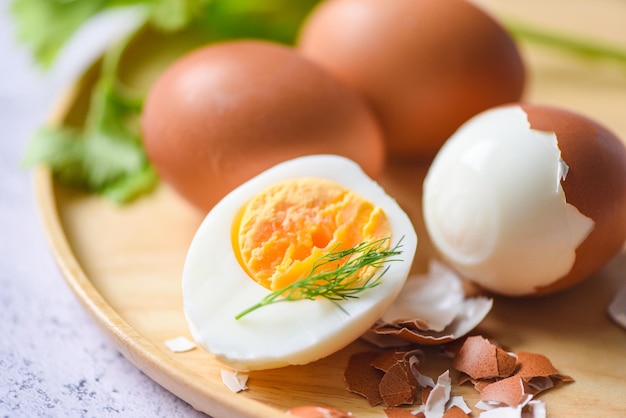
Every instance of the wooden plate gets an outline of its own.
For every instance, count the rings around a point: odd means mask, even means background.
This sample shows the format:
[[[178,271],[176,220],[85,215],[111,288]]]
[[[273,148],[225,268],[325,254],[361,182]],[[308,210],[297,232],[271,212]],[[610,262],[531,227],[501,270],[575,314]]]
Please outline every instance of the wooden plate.
[[[166,187],[132,205],[117,207],[98,198],[65,188],[56,183],[44,167],[36,171],[36,192],[42,218],[53,252],[67,282],[95,321],[131,362],[157,382],[198,409],[214,416],[245,417],[282,417],[288,407],[305,404],[327,405],[351,411],[358,417],[383,417],[382,407],[370,408],[365,400],[346,391],[342,374],[350,354],[370,348],[359,340],[335,355],[310,365],[250,373],[248,391],[233,394],[221,383],[220,372],[224,367],[202,349],[174,354],[163,345],[165,340],[181,335],[190,337],[182,310],[180,275],[188,246],[202,216]],[[624,251],[593,277],[571,290],[541,299],[496,299],[494,309],[479,329],[514,351],[531,351],[547,355],[562,372],[575,378],[575,383],[561,386],[542,395],[552,417],[590,416],[625,416],[624,395],[626,391],[626,332],[608,320],[605,309],[615,293],[625,283],[626,255]],[[587,62],[575,57],[523,44],[531,76],[527,99],[538,103],[555,104],[586,113],[626,139],[626,70],[612,63],[600,61]],[[532,0],[516,6],[493,0],[485,3],[499,14],[536,20],[543,25],[553,23],[549,18],[559,16],[559,5],[566,10],[567,20],[558,20],[564,29],[593,34],[600,30],[626,45],[623,23],[617,16],[626,16],[626,7],[622,1],[604,0],[577,9],[568,1],[553,1],[547,13],[541,0]],[[421,221],[419,188],[426,168],[392,165],[381,182],[415,220],[420,237],[416,270],[423,270],[431,252]],[[124,65],[125,78],[145,86],[178,53],[194,44],[173,43],[175,48],[164,48],[164,40],[148,36],[139,41],[141,46]],[[80,124],[95,74],[93,69],[85,75],[59,104],[53,121]],[[445,359],[433,355],[428,358],[425,372],[435,377],[450,366]],[[479,395],[471,388],[454,386],[453,392],[464,395],[469,404],[474,404]]]

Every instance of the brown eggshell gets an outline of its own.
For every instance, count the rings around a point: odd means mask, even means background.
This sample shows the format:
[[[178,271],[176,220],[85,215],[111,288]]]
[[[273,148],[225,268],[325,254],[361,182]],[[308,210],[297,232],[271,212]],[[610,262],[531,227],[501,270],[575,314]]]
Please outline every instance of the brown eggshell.
[[[513,376],[499,380],[484,387],[480,395],[480,400],[488,402],[499,402],[514,407],[519,406],[525,398],[527,392],[523,379],[518,376]]]
[[[391,154],[399,157],[420,156],[432,157],[451,134],[464,122],[481,111],[494,106],[519,100],[523,92],[525,81],[525,71],[521,56],[513,40],[498,22],[471,2],[460,0],[335,0],[322,2],[304,23],[297,45],[304,55],[319,63],[366,98],[381,122]]]
[[[620,251],[626,239],[626,149],[621,141],[610,131],[595,121],[577,113],[553,107],[529,104],[522,104],[522,109],[526,112],[531,128],[555,133],[562,158],[569,167],[566,179],[561,183],[568,203],[574,206],[584,215],[596,222],[594,228],[585,240],[576,250],[576,259],[574,265],[568,274],[548,286],[538,289],[537,294],[548,294],[569,287],[594,273]]]
[[[387,350],[378,356],[370,362],[370,365],[375,368],[384,372],[387,372],[391,367],[400,362],[404,362],[406,356],[409,351],[407,350]]]
[[[570,376],[562,374],[558,371],[547,357],[541,354],[524,352],[517,353],[519,368],[516,374],[526,381],[531,382],[537,378],[550,378],[554,383],[559,381],[569,383],[575,380]]]
[[[422,387],[422,398],[421,400],[422,404],[426,404],[426,402],[427,402],[431,392],[432,392],[433,387],[427,386],[426,387]]]
[[[350,357],[348,365],[344,372],[344,377],[349,391],[360,395],[366,398],[371,406],[375,406],[381,404],[383,400],[380,394],[379,387],[380,382],[384,376],[384,372],[371,366],[371,362],[380,355],[376,352],[363,352],[355,354]]]
[[[467,414],[459,407],[455,405],[446,410],[443,416],[443,418],[463,418],[468,417],[468,414]]]
[[[320,68],[304,58],[289,47],[262,41],[231,41],[203,47],[181,58],[168,67],[153,85],[147,97],[141,120],[142,131],[148,155],[161,177],[184,197],[201,209],[207,211],[228,192],[245,181],[276,164],[295,157],[312,154],[338,154],[354,160],[373,178],[382,171],[384,160],[384,147],[379,127],[371,112],[357,95]]]
[[[397,407],[392,407],[383,409],[384,413],[387,418],[424,418],[425,416],[422,412],[416,413],[412,410],[407,408]]]
[[[541,354],[525,352],[517,352],[519,366],[519,370],[515,373],[522,378],[529,379],[535,377],[547,377],[560,374],[558,371],[553,365],[551,361],[545,356]]]
[[[291,408],[287,411],[287,415],[300,418],[348,418],[353,417],[352,413],[343,411],[336,408],[322,406],[306,405],[302,405]]]
[[[455,369],[468,375],[474,379],[487,379],[495,377],[508,377],[514,372],[516,364],[516,358],[488,340],[481,336],[470,336],[465,341],[455,356],[453,362]]]
[[[408,362],[400,361],[391,366],[385,373],[382,378],[379,385],[379,391],[385,405],[389,406],[412,405],[416,400],[418,395],[417,386],[417,382],[409,367]]]
[[[451,334],[443,335],[430,335],[414,330],[406,328],[400,328],[393,326],[387,326],[383,325],[375,329],[376,333],[383,336],[393,336],[410,342],[415,344],[426,345],[436,345],[448,343],[454,340],[455,336]]]

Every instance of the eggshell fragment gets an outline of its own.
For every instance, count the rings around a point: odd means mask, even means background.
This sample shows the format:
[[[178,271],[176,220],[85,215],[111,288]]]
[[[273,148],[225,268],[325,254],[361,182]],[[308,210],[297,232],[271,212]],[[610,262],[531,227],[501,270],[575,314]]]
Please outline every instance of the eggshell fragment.
[[[176,353],[189,351],[197,347],[194,342],[183,336],[180,336],[175,338],[166,340],[164,343],[171,351]]]
[[[287,415],[296,417],[301,418],[348,418],[353,417],[353,413],[343,411],[336,408],[321,406],[303,405],[291,408],[287,411]]]
[[[411,405],[417,400],[417,381],[411,372],[408,363],[403,362],[397,362],[388,369],[383,376],[379,384],[379,390],[382,398],[385,405],[390,406]]]
[[[528,384],[527,393],[537,394],[553,387],[560,382],[569,383],[575,380],[571,377],[560,373],[546,356],[537,353],[517,352],[518,362],[518,368],[515,374],[524,380]]]
[[[384,374],[384,372],[371,366],[371,363],[379,354],[375,352],[365,352],[355,354],[350,357],[348,365],[344,372],[344,378],[350,391],[366,398],[371,406],[375,406],[383,402],[379,388],[379,384]]]
[[[422,405],[413,413],[419,416],[426,418],[455,418],[466,417],[471,413],[471,409],[466,404],[462,396],[451,396],[451,380],[448,369],[437,378],[437,383],[423,388],[422,391]]]
[[[438,377],[436,385],[432,388],[424,405],[423,411],[426,418],[436,418],[444,416],[449,399],[450,401],[451,387],[451,379],[449,375],[449,371],[446,371]]]
[[[496,377],[508,377],[515,371],[516,365],[516,356],[508,353],[485,338],[481,336],[471,336],[467,338],[454,358],[453,365],[455,369],[465,373],[474,379],[488,379]]]
[[[541,354],[525,352],[509,353],[483,336],[476,335],[465,338],[462,344],[452,343],[454,356],[451,363],[459,373],[458,385],[470,381],[480,393],[480,400],[475,407],[484,411],[480,416],[496,418],[546,418],[545,403],[533,399],[540,393],[555,386],[558,382],[573,382],[572,378],[559,372],[548,358]],[[438,378],[436,383],[428,376],[422,374],[419,369],[419,365],[425,353],[421,350],[395,349],[378,353],[365,353],[351,357],[349,368],[367,368],[360,359],[369,360],[370,372],[375,369],[383,374],[370,375],[372,389],[378,381],[379,394],[387,408],[383,410],[387,416],[394,418],[412,417],[435,418],[466,417],[472,412],[461,396],[451,396],[452,386],[449,371],[442,373]],[[399,405],[409,405],[419,400],[410,401],[415,393],[421,392],[421,405],[415,409],[400,408]],[[352,381],[361,384],[354,375]],[[359,373],[361,377],[366,373]]]
[[[429,393],[432,388],[434,388],[435,384],[434,380],[430,377],[421,373],[414,367],[413,372],[416,377],[418,384],[423,388],[422,393],[423,398],[422,399],[422,403],[425,403]]]
[[[607,311],[610,318],[614,320],[616,324],[620,325],[622,328],[626,329],[626,286],[623,286],[614,297],[609,306]]]
[[[466,339],[454,358],[454,367],[463,373],[459,380],[460,385],[469,380],[481,394],[478,408],[489,411],[489,414],[481,413],[481,417],[486,416],[495,418],[534,417],[545,417],[545,405],[541,403],[531,403],[531,399],[542,391],[552,388],[558,382],[573,382],[572,378],[562,374],[556,369],[548,358],[541,354],[522,352],[515,354],[506,352],[499,347],[480,336],[473,336]]]
[[[560,382],[573,382],[572,378],[559,372],[545,355],[526,352],[510,353],[482,336],[469,336],[454,351],[453,366],[460,372],[459,385],[470,380],[481,394],[476,407],[485,411],[479,415],[497,418],[545,418],[545,403],[533,399],[541,392],[551,388]],[[348,367],[361,372],[352,374],[349,384],[364,387],[361,377],[369,381],[371,395],[388,407],[383,410],[388,417],[399,418],[411,416],[429,418],[467,417],[472,412],[461,396],[451,396],[452,386],[449,371],[442,373],[435,382],[429,377],[421,373],[418,367],[425,352],[419,350],[397,349],[380,352],[369,352],[352,355]],[[417,409],[398,408],[402,405],[407,406],[416,402],[421,390],[421,404]],[[374,390],[377,384],[379,393]],[[360,394],[365,391],[353,391]]]
[[[488,385],[480,392],[480,400],[487,402],[505,404],[509,406],[516,406],[522,403],[528,395],[528,391],[526,389],[524,380],[518,376],[512,376],[495,382]]]
[[[352,356],[344,373],[345,380],[350,391],[364,396],[372,406],[382,403],[388,407],[394,407],[402,405],[412,405],[418,398],[419,380],[417,376],[416,369],[422,350],[389,350],[381,353],[373,352],[358,353]]]
[[[448,370],[439,376],[436,383],[429,377],[421,373],[418,368],[423,352],[418,350],[388,350],[381,353],[371,352],[359,353],[351,356],[348,366],[344,374],[349,390],[367,398],[371,405],[383,404],[387,407],[384,411],[388,417],[419,416],[427,418],[436,418],[466,416],[471,412],[461,396],[451,396],[451,378]],[[412,405],[419,401],[423,404],[418,409],[412,410],[398,407]]]
[[[462,396],[458,395],[452,395],[448,404],[449,410],[458,408],[459,409],[466,415],[471,414],[472,410],[471,409],[467,404]]]
[[[224,384],[231,392],[236,393],[247,389],[247,383],[249,375],[231,371],[227,370],[221,370],[221,379]]]
[[[428,273],[424,275],[410,276],[399,296],[394,303],[385,313],[374,329],[377,334],[397,337],[418,344],[429,345],[446,343],[461,337],[468,333],[480,323],[492,308],[492,299],[480,296],[471,298],[466,298],[460,278],[454,272],[437,261],[433,260]]]
[[[406,347],[412,345],[412,343],[406,339],[401,338],[391,335],[385,335],[377,333],[375,329],[373,328],[361,335],[360,339],[369,343],[379,348],[397,348]]]
[[[546,413],[545,402],[538,400],[533,400],[529,399],[516,407],[491,405],[487,403],[481,402],[476,406],[480,409],[483,409],[479,416],[481,418],[546,418],[547,414]]]
[[[515,375],[528,379],[535,377],[544,377],[555,376],[559,374],[559,372],[547,357],[541,354],[525,352],[517,352],[517,361],[519,364],[519,368]]]
[[[418,358],[424,353],[418,349],[414,349],[412,350],[388,350],[379,355],[373,360],[370,363],[371,366],[385,372],[389,370],[393,366],[398,363],[402,362],[406,362],[407,360],[416,359],[417,364],[419,362]]]
[[[422,403],[424,406],[427,402],[430,395],[430,394],[435,386],[434,382],[432,385],[429,385],[423,388],[422,393]]]
[[[443,415],[443,418],[464,418],[468,417],[468,413],[467,413],[461,408],[455,405],[447,409]]]
[[[458,313],[465,297],[462,284],[457,275],[442,264],[431,259],[428,275],[410,276],[395,302],[383,315],[382,321],[414,329],[438,331],[442,331],[454,320]]]
[[[410,409],[398,407],[392,407],[390,408],[386,408],[383,410],[387,418],[423,418],[423,414],[416,414]]]

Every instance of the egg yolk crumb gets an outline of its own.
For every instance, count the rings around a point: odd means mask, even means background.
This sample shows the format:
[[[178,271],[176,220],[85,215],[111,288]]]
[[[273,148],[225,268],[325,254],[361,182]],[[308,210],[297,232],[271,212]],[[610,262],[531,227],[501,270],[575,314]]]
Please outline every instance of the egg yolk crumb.
[[[384,211],[359,195],[330,180],[315,178],[299,178],[283,181],[262,191],[241,208],[233,224],[232,236],[233,246],[239,262],[251,278],[272,291],[281,289],[308,275],[317,259],[331,252],[348,249],[364,242],[370,242],[391,236],[391,227]]]

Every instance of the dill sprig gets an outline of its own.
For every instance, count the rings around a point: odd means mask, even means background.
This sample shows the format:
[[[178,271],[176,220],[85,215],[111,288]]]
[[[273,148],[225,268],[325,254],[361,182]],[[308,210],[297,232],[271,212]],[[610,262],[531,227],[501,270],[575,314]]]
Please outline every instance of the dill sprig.
[[[394,258],[389,258],[401,254],[402,239],[390,250],[385,249],[386,244],[391,238],[387,237],[369,242],[363,242],[351,248],[342,250],[333,250],[317,259],[306,276],[281,289],[274,291],[266,296],[258,303],[246,309],[235,316],[237,320],[250,313],[262,307],[279,302],[303,300],[313,300],[321,297],[331,301],[347,313],[338,303],[340,301],[358,298],[360,293],[379,285],[382,277],[390,267],[384,263],[401,260]],[[361,274],[365,268],[371,272],[365,276]],[[326,269],[334,264],[335,268]],[[385,267],[382,271],[378,271],[381,267]]]

